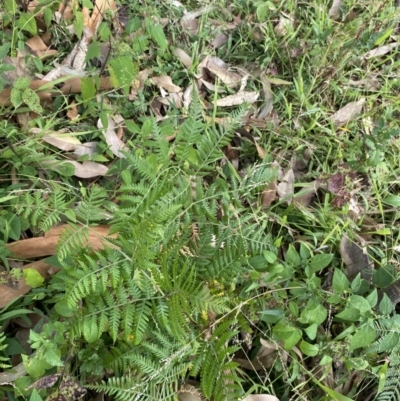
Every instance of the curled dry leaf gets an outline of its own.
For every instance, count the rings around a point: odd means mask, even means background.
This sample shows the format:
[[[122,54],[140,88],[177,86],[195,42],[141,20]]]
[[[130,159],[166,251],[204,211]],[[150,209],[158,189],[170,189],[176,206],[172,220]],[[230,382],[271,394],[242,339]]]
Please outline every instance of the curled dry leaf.
[[[360,100],[349,103],[332,115],[331,118],[335,126],[344,126],[349,122],[357,118],[361,112],[364,104],[366,100],[365,98],[361,98]]]
[[[171,77],[167,76],[159,76],[157,77],[153,77],[149,80],[154,84],[170,93],[178,93],[182,91],[182,89],[178,86],[174,84],[173,83]]]
[[[217,57],[208,56],[199,64],[198,69],[202,77],[205,77],[208,73],[212,76],[216,76],[225,84],[230,87],[235,87],[241,82],[242,78],[240,74],[230,71],[224,61]]]
[[[228,107],[238,105],[245,103],[252,103],[256,102],[259,96],[259,93],[257,92],[240,91],[236,93],[237,94],[227,96],[227,97],[220,99],[216,100],[216,105],[220,107]]]
[[[173,52],[175,56],[179,58],[179,59],[186,68],[190,68],[191,67],[193,63],[192,59],[184,50],[179,48],[175,48]]]
[[[224,45],[228,40],[228,36],[223,33],[218,33],[215,37],[213,41],[211,42],[211,46],[212,46],[216,49]]]
[[[289,204],[291,204],[294,192],[294,180],[295,178],[293,169],[289,169],[282,179],[280,183],[278,184],[277,189],[278,195],[281,200],[285,200]]]
[[[343,1],[341,0],[333,0],[332,5],[328,12],[329,17],[333,20],[336,21],[340,20],[341,16],[341,9]]]
[[[102,132],[106,140],[106,143],[109,145],[110,149],[114,155],[120,158],[124,158],[124,156],[120,151],[125,149],[125,145],[118,137],[116,132],[118,128],[117,122],[115,120],[119,118],[116,116],[113,118],[108,115],[108,126],[106,130],[103,130],[103,125],[100,118],[96,126],[103,131]]]

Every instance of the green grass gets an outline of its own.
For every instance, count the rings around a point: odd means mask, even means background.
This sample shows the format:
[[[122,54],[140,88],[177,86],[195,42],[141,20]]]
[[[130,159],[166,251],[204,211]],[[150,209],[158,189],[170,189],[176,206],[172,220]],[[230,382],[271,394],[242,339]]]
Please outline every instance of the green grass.
[[[211,1],[198,18],[199,31],[190,34],[180,23],[185,13],[197,10],[204,5],[190,0],[182,4],[149,0],[145,2],[117,2],[126,9],[125,30],[117,32],[107,11],[87,55],[86,77],[81,92],[56,95],[38,110],[33,94],[2,74],[3,85],[14,88],[14,102],[0,109],[0,257],[4,267],[0,281],[6,286],[12,271],[33,260],[20,261],[7,251],[6,244],[28,237],[38,237],[62,222],[80,229],[80,234],[65,235],[50,263],[64,270],[0,311],[0,325],[7,338],[0,341],[0,368],[20,363],[22,352],[15,317],[28,318],[27,307],[48,323],[29,326],[31,347],[38,350],[36,356],[23,363],[27,373],[11,384],[1,383],[0,399],[42,400],[56,389],[40,389],[38,396],[26,387],[37,379],[57,374],[72,374],[74,381],[93,391],[105,391],[109,399],[130,399],[127,388],[141,385],[147,399],[185,399],[177,387],[190,382],[210,400],[242,399],[251,394],[272,394],[282,401],[296,399],[361,401],[378,390],[392,391],[384,382],[388,357],[397,353],[397,311],[379,291],[399,278],[399,89],[397,48],[370,59],[367,52],[396,42],[400,12],[390,1],[344,1],[337,21],[329,18],[330,1]],[[39,28],[52,32],[51,46],[60,53],[55,57],[43,58],[28,54],[23,59],[32,80],[35,74],[47,74],[70,53],[78,39],[67,27],[82,28],[78,5],[71,20],[56,24],[48,19],[58,7],[57,2],[46,2],[45,29],[29,13],[7,0],[0,35],[0,54],[15,57]],[[256,103],[229,107],[215,107],[215,100],[238,92],[239,86],[230,88],[211,74],[203,78],[220,92],[200,84],[198,66],[207,55],[221,58],[233,73],[247,74],[245,90],[261,93]],[[82,143],[98,141],[94,155],[75,157],[78,162],[94,161],[109,168],[107,175],[88,178],[78,177],[69,161],[75,158],[70,153],[43,140],[45,134],[65,132]],[[161,91],[150,78],[167,75],[184,92],[191,84],[200,86],[198,110],[155,102]],[[112,306],[97,298],[104,270],[111,269],[108,291],[124,307],[139,293],[143,304],[120,322],[135,322],[134,328],[124,327],[110,311]],[[120,251],[91,254],[85,245],[83,232],[99,224],[109,224],[121,238],[108,242]],[[123,119],[122,140],[130,157],[120,158],[112,152],[98,123],[119,113]],[[358,256],[344,252],[340,245],[344,237],[361,246],[373,265],[374,273],[370,280],[350,274]],[[284,188],[283,176],[294,169],[293,194],[276,196],[268,207],[262,207],[262,193],[271,181]],[[357,116],[336,127],[331,117],[349,103],[366,99]],[[220,118],[247,116],[242,128],[217,141]],[[268,84],[272,93],[271,114],[262,122],[248,119],[263,109]],[[172,51],[179,47],[191,57],[192,65],[187,69]],[[129,84],[147,69],[148,76],[135,94]],[[111,78],[112,89],[98,90],[98,74]],[[217,32],[226,34],[227,42],[216,50],[211,44]],[[311,187],[317,190],[304,205],[296,201]],[[68,115],[74,100],[79,116],[73,121]],[[175,136],[192,117],[189,129]],[[129,262],[133,267],[132,277],[125,276]],[[73,284],[76,279],[85,284],[79,291]],[[0,74],[9,69],[5,61],[0,64]],[[99,309],[107,320],[96,322]],[[39,353],[41,347],[49,352],[50,358]],[[138,288],[125,287],[130,279]],[[186,298],[192,290],[196,302]],[[201,144],[196,129],[203,133]],[[193,266],[184,264],[193,257]]]

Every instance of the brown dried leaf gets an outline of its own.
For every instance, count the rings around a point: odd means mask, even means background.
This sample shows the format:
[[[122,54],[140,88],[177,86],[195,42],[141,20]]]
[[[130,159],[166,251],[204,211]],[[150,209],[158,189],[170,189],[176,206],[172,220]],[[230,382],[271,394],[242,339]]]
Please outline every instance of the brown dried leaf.
[[[294,195],[293,200],[294,204],[298,206],[308,207],[311,203],[316,193],[319,188],[320,184],[319,180],[315,180],[305,185],[303,189],[299,192]]]
[[[267,208],[276,200],[277,196],[277,181],[275,180],[269,184],[264,190],[262,193],[261,198],[262,206],[263,208]]]
[[[285,200],[288,204],[291,204],[294,192],[294,181],[295,179],[293,169],[289,169],[287,173],[285,175],[282,180],[283,181],[279,183],[277,187],[277,191],[278,195],[281,200]]]
[[[30,38],[25,42],[26,44],[35,55],[42,58],[43,59],[47,57],[49,57],[58,53],[56,50],[52,49],[48,49],[48,46],[45,44],[40,36],[37,35],[31,38]]]
[[[273,95],[270,82],[265,73],[261,73],[263,74],[260,74],[260,78],[263,88],[263,93],[265,102],[257,116],[258,119],[262,119],[266,118],[273,109]]]
[[[192,59],[184,50],[179,48],[175,48],[173,52],[175,56],[179,58],[179,59],[186,68],[190,68],[191,67],[193,63]]]
[[[60,236],[65,229],[69,229],[70,225],[64,224],[65,225],[58,226],[51,229],[46,233],[44,237],[38,237],[21,240],[6,244],[6,246],[15,256],[26,259],[54,255],[56,251],[56,247],[58,243]],[[107,241],[102,237],[110,237],[115,238],[116,234],[109,235],[109,231],[110,227],[107,225],[101,225],[89,228],[89,235],[87,245],[95,250],[103,248],[103,242]],[[23,266],[22,269],[29,267],[36,268],[33,264]],[[41,265],[39,265],[40,270],[38,270],[43,276]],[[45,265],[49,267],[46,263]]]
[[[26,284],[24,279],[22,278],[19,283],[18,288],[12,288],[6,285],[0,285],[0,309],[8,305],[12,301],[17,298],[28,293],[32,288]],[[52,266],[42,261],[37,261],[23,266],[22,269],[32,268],[36,270],[41,276],[46,277],[48,276],[48,269]],[[8,245],[17,244],[22,241],[17,241],[13,243],[5,245],[11,250],[19,248],[17,246],[13,247]],[[54,254],[55,252],[55,245],[54,247]],[[43,240],[42,238],[39,239]]]
[[[208,73],[219,78],[223,83],[230,87],[235,87],[240,83],[242,79],[241,75],[232,71],[229,71],[227,66],[224,61],[217,57],[208,56],[199,64],[198,69],[202,77],[206,77],[208,71]]]
[[[159,76],[157,77],[153,77],[149,80],[154,84],[170,93],[178,93],[182,91],[182,89],[178,86],[174,84],[173,83],[171,77],[167,76]]]
[[[340,20],[341,16],[341,9],[343,1],[341,0],[333,0],[332,5],[328,12],[329,17],[333,20],[336,21]]]
[[[350,279],[354,279],[358,273],[361,273],[361,277],[367,280],[371,279],[371,269],[373,266],[367,254],[354,240],[350,240],[347,236],[343,236],[340,243],[340,254],[344,263],[347,267],[347,277]]]
[[[114,155],[120,158],[126,157],[120,151],[125,149],[125,145],[118,137],[116,131],[118,127],[117,121],[120,122],[120,116],[116,115],[114,117],[108,116],[108,126],[106,130],[103,129],[103,125],[100,118],[98,119],[97,127],[102,130],[102,132],[110,149]]]
[[[86,155],[88,155],[90,159],[95,153],[96,153],[99,142],[94,141],[92,142],[87,142],[83,144],[76,146],[75,150],[74,151],[74,155],[80,157]]]
[[[74,120],[78,118],[79,116],[78,110],[77,108],[77,104],[75,100],[72,100],[68,108],[67,115],[67,116],[70,120]]]
[[[228,40],[228,36],[223,33],[218,33],[215,37],[213,41],[211,42],[211,46],[212,46],[216,49],[224,45]]]
[[[376,77],[371,77],[373,78],[367,78],[356,81],[350,79],[348,82],[348,85],[358,87],[360,87],[367,91],[375,92],[379,91],[381,87],[380,83]]]
[[[103,176],[107,174],[108,170],[108,167],[98,163],[90,161],[85,161],[81,163],[74,161],[68,161],[69,163],[73,163],[75,167],[75,171],[74,175],[80,178],[91,178],[99,176]]]
[[[61,150],[68,151],[74,151],[81,143],[79,139],[75,136],[68,134],[54,132],[54,133],[47,134],[47,135],[42,138],[45,142],[50,144],[56,147]]]
[[[398,47],[399,44],[396,42],[388,45],[384,45],[379,47],[375,49],[373,49],[364,54],[364,56],[362,56],[366,59],[369,59],[382,56],[390,52],[397,47]]]
[[[365,98],[361,98],[360,100],[351,102],[346,105],[335,113],[331,118],[335,126],[344,126],[349,122],[357,118],[361,112],[364,104],[366,100]]]
[[[249,103],[250,104],[256,102],[259,96],[259,92],[240,91],[236,93],[237,94],[227,96],[224,98],[219,99],[216,101],[216,105],[220,107],[228,107],[238,105],[245,103]]]

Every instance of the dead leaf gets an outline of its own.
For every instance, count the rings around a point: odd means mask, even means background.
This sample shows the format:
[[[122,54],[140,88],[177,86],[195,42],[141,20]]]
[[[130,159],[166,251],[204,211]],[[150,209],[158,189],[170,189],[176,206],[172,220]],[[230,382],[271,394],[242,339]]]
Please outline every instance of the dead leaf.
[[[75,100],[72,100],[68,108],[67,115],[68,118],[72,121],[78,118],[79,116],[78,110],[77,108],[77,104]]]
[[[341,239],[340,246],[340,254],[343,261],[347,268],[347,277],[350,279],[354,279],[360,272],[361,277],[369,281],[371,277],[371,272],[373,268],[373,262],[371,262],[366,251],[363,250],[354,240],[350,240],[345,234]]]
[[[179,48],[175,48],[173,52],[175,56],[179,58],[179,59],[185,67],[189,69],[192,66],[193,62],[191,58],[184,50]]]
[[[5,307],[12,301],[20,296],[24,295],[30,291],[31,287],[26,284],[24,279],[21,277],[18,288],[12,288],[4,284],[0,285],[0,309]],[[47,271],[50,267],[50,265],[42,261],[37,261],[32,263],[24,265],[22,268],[23,269],[31,268],[36,270],[41,276],[46,277],[48,276]],[[10,249],[9,244],[5,245]],[[20,242],[21,241],[17,241],[12,244]]]
[[[281,14],[278,24],[274,27],[274,32],[275,32],[277,36],[281,37],[286,35],[289,30],[293,30],[294,26],[294,20],[292,17],[286,16]]]
[[[199,9],[188,12],[187,13],[185,9],[185,13],[180,22],[183,29],[187,31],[191,34],[196,34],[198,31],[200,22],[197,18],[206,13],[208,13],[217,8],[214,6],[208,5]]]
[[[375,92],[379,91],[381,87],[380,83],[376,77],[371,77],[373,78],[367,78],[356,81],[350,79],[348,82],[348,85],[358,87],[360,87],[367,91]]]
[[[242,78],[240,74],[230,71],[224,61],[217,57],[208,56],[198,65],[198,70],[202,77],[206,77],[207,73],[214,77],[215,76],[219,78],[221,82],[230,87],[235,87],[241,82]]]
[[[181,401],[202,401],[202,399],[201,395],[197,389],[193,386],[189,384],[186,384],[182,385],[177,394],[178,396],[178,400]]]
[[[278,401],[280,400],[276,397],[272,395],[262,394],[258,394],[256,395],[250,395],[246,397],[243,401]]]
[[[343,1],[341,0],[333,0],[332,5],[328,12],[329,17],[333,20],[336,21],[340,20],[341,16],[341,9]]]
[[[343,126],[357,118],[361,112],[364,104],[366,100],[365,98],[361,98],[360,100],[351,102],[346,105],[331,116],[331,120],[332,120],[335,126]]]
[[[311,182],[304,185],[302,190],[295,194],[293,198],[293,201],[295,205],[304,207],[308,207],[311,203],[316,193],[319,188],[319,184],[320,184],[319,180],[316,180]]]
[[[54,161],[48,160],[50,161],[43,161],[41,164],[56,171],[58,171],[63,164],[67,163],[72,164],[75,168],[74,175],[77,177],[86,179],[106,175],[108,171],[108,167],[104,165],[95,162],[89,161],[83,161],[82,163],[72,160]]]
[[[104,165],[91,161],[84,161],[81,163],[74,161],[68,161],[69,163],[73,163],[75,167],[75,171],[74,175],[77,177],[82,178],[91,178],[99,176],[103,176],[107,174],[108,170],[108,167]]]
[[[237,94],[227,96],[224,98],[219,99],[216,101],[216,105],[220,107],[228,107],[233,106],[240,105],[244,103],[248,103],[250,104],[256,102],[259,96],[259,93],[257,92],[240,91],[236,93]]]
[[[56,249],[60,236],[64,230],[70,227],[69,225],[65,224],[64,225],[58,226],[51,229],[46,233],[44,237],[38,237],[21,240],[6,244],[6,246],[12,254],[20,258],[30,259],[31,258],[41,257],[53,255],[56,253]],[[101,225],[89,228],[89,234],[87,242],[87,245],[96,250],[103,248],[103,243],[107,241],[104,237],[116,238],[116,234],[109,235],[110,226],[106,225]],[[27,265],[22,268],[30,267]]]
[[[276,200],[277,188],[277,181],[275,180],[269,184],[263,191],[261,197],[262,208],[267,208]]]
[[[273,95],[270,82],[265,73],[261,73],[260,75],[260,79],[263,87],[263,92],[264,100],[265,102],[257,116],[258,119],[264,119],[273,109]]]
[[[288,204],[291,204],[293,195],[294,193],[294,178],[295,180],[293,169],[289,169],[278,185],[277,187],[277,191],[278,195],[281,200],[285,200]]]
[[[156,77],[152,77],[149,81],[161,88],[171,93],[178,93],[182,91],[182,89],[178,86],[174,84],[173,83],[171,77],[167,76],[160,76]]]
[[[49,49],[47,45],[45,44],[40,36],[37,35],[31,38],[30,38],[25,42],[26,44],[35,55],[42,58],[43,59],[54,55],[58,53],[57,50],[53,49]]]
[[[398,47],[399,44],[396,42],[388,45],[384,45],[379,47],[375,49],[373,49],[364,54],[363,56],[365,59],[369,59],[382,56],[390,52],[397,47]]]
[[[117,116],[112,117],[108,115],[108,126],[106,130],[103,130],[103,125],[100,118],[98,121],[97,126],[100,129],[102,129],[102,132],[110,149],[114,155],[120,158],[126,157],[120,151],[126,149],[124,144],[118,137],[116,133],[118,126],[115,120]]]
[[[0,375],[0,385],[4,385],[13,383],[15,380],[21,377],[26,376],[26,370],[23,362],[22,362],[16,366],[13,367],[11,372],[1,372]],[[1,301],[1,295],[0,297],[0,303]]]
[[[92,142],[87,142],[83,144],[76,146],[75,150],[74,151],[74,155],[80,157],[86,155],[88,155],[90,159],[95,153],[96,153],[99,142],[94,141]]]
[[[254,140],[254,143],[256,147],[257,151],[258,154],[261,159],[264,159],[266,155],[266,153],[264,149],[260,146],[256,140]]]
[[[216,49],[217,49],[227,43],[228,39],[229,39],[228,36],[223,33],[218,33],[215,37],[213,41],[211,42],[211,46],[212,46]]]
[[[42,138],[45,142],[50,144],[56,147],[61,150],[68,151],[74,151],[81,143],[79,139],[75,136],[68,134],[53,132],[55,133],[50,133],[46,135]]]

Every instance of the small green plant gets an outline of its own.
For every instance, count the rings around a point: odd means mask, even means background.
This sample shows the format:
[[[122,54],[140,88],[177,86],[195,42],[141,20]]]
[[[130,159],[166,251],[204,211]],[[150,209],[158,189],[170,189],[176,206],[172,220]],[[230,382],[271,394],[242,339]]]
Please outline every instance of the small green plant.
[[[28,77],[21,77],[16,79],[13,85],[11,92],[11,101],[14,107],[17,108],[24,103],[33,111],[38,114],[40,114],[44,111],[40,103],[40,99],[36,92],[29,88],[31,81]]]

